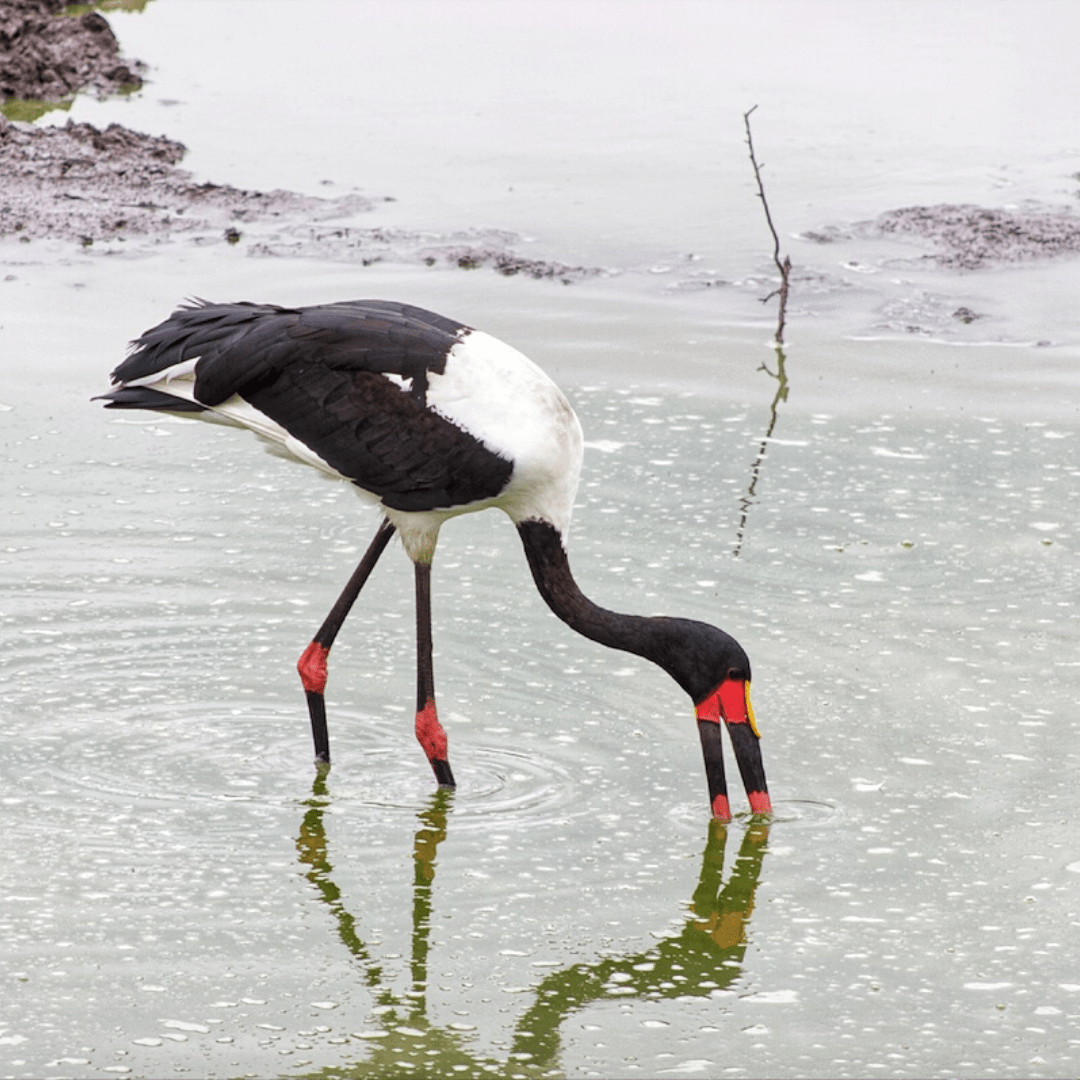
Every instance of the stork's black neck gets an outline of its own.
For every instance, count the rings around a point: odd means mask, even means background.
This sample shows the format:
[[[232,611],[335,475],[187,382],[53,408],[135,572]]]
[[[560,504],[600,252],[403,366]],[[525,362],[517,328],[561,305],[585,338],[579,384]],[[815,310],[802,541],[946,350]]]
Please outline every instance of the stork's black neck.
[[[549,521],[529,520],[517,525],[534,580],[541,595],[553,612],[577,632],[603,645],[640,655],[665,669],[697,703],[726,678],[750,679],[749,659],[737,642],[724,632],[708,624],[688,619],[637,616],[617,613],[599,606],[584,595],[572,576],[560,533]]]

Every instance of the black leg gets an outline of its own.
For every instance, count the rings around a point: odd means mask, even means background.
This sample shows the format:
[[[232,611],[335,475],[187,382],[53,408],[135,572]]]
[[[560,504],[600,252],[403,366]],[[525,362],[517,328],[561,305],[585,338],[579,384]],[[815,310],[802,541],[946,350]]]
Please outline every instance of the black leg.
[[[299,660],[297,666],[305,691],[311,722],[316,761],[328,765],[330,758],[324,694],[327,677],[327,656],[339,630],[395,530],[392,524],[384,519],[365,554],[312,641]]]
[[[698,727],[705,764],[711,809],[714,817],[723,821],[730,821],[731,817],[723,758],[721,738],[721,726],[719,721],[699,720]]]
[[[416,735],[430,762],[439,786],[454,787],[455,783],[447,757],[447,737],[438,719],[435,702],[432,650],[430,575],[431,563],[415,562],[417,638],[417,707],[415,729]]]

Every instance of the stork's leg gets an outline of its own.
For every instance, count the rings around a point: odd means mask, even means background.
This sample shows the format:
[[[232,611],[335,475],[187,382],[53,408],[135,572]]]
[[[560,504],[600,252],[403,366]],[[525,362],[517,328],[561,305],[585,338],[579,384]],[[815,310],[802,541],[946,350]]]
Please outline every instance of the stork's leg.
[[[415,727],[416,735],[432,766],[436,778],[440,786],[454,787],[455,783],[447,757],[447,737],[438,719],[434,697],[434,682],[432,656],[431,601],[430,584],[431,562],[417,561],[415,565],[417,634],[417,709]]]
[[[710,803],[714,818],[727,822],[731,820],[731,816],[723,757],[721,735],[721,725],[719,721],[698,719],[699,735],[704,756]]]
[[[328,765],[330,760],[324,693],[327,677],[327,657],[336,636],[371,572],[395,531],[394,525],[384,519],[362,559],[312,641],[296,665],[305,690],[310,716],[316,761]]]

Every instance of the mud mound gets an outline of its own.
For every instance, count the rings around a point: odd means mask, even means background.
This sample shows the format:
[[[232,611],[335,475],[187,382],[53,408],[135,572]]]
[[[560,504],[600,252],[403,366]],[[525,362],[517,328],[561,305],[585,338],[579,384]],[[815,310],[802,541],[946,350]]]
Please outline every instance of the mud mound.
[[[141,63],[121,61],[119,46],[107,21],[94,11],[74,17],[59,16],[67,5],[65,0],[1,0],[0,5],[0,98],[34,99],[58,102],[81,90],[92,89],[101,94],[136,88],[142,85]]]
[[[165,233],[224,230],[230,239],[239,239],[236,224],[300,214],[316,219],[370,208],[370,202],[357,196],[329,201],[285,191],[253,192],[222,185],[194,182],[190,173],[177,167],[186,150],[180,142],[111,125],[103,131],[91,125],[68,122],[65,127],[41,127],[11,122],[0,114],[0,236],[16,236],[24,240],[51,236],[83,243]],[[62,15],[66,0],[0,0],[0,96],[7,98],[61,100],[87,88],[103,93],[140,87],[139,64],[121,62],[118,44],[105,18],[94,12],[72,17]]]
[[[861,227],[865,231],[882,235],[906,235],[928,240],[941,250],[928,257],[943,266],[960,269],[976,269],[994,265],[1013,264],[1051,257],[1080,255],[1080,218],[1060,210],[1049,209],[1015,210],[991,209],[968,204],[942,204],[933,206],[915,206],[889,211]]]
[[[186,152],[183,144],[167,138],[139,133],[115,124],[102,131],[89,124],[68,123],[65,127],[38,128],[12,123],[0,117],[0,234],[28,239],[50,237],[78,240],[85,244],[135,235],[233,228],[239,223],[298,214],[320,217],[366,209],[371,203],[357,196],[339,200],[324,200],[285,191],[253,192],[222,185],[194,183],[190,173],[176,166]]]
[[[199,243],[211,238],[245,244],[250,255],[328,258],[367,265],[387,261],[449,266],[465,269],[488,267],[502,274],[571,281],[600,271],[523,257],[510,246],[521,238],[495,229],[445,234],[357,227],[355,222],[325,226],[323,221],[349,219],[373,207],[373,201],[354,194],[329,200],[282,190],[259,192],[210,183],[195,183],[191,174],[178,166],[186,150],[178,141],[137,132],[113,123],[103,131],[89,124],[68,122],[65,127],[42,127],[9,121],[0,113],[0,236],[26,241],[48,238],[91,244],[185,233]],[[121,63],[116,40],[104,18],[94,12],[77,17],[60,16],[65,0],[0,0],[0,94],[7,97],[59,100],[88,87],[102,92],[142,85],[133,65]]]

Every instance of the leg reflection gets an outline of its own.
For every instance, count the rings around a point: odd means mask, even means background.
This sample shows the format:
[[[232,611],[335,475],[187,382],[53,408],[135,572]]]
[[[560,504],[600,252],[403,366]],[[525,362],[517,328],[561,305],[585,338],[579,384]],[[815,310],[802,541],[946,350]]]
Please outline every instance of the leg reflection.
[[[414,868],[409,989],[393,990],[393,973],[384,973],[358,932],[356,920],[346,909],[328,857],[324,815],[331,802],[324,777],[319,776],[307,801],[296,845],[307,878],[335,922],[338,938],[359,964],[377,1007],[369,1018],[371,1040],[365,1060],[333,1072],[334,1077],[374,1077],[401,1074],[403,1060],[421,1071],[410,1075],[548,1076],[559,1069],[560,1028],[573,1012],[615,995],[656,1000],[696,995],[704,997],[736,980],[742,974],[748,927],[771,826],[756,822],[745,831],[725,883],[724,866],[730,826],[711,820],[698,882],[689,905],[690,914],[681,931],[643,952],[570,966],[550,973],[534,988],[534,1002],[519,1019],[506,1061],[472,1051],[468,1033],[431,1024],[427,1017],[430,938],[438,848],[447,836],[453,789],[439,788],[418,814],[419,824],[413,843]]]
[[[437,848],[447,835],[447,812],[454,794],[454,788],[440,787],[432,797],[428,806],[418,815],[422,826],[414,837],[414,866],[412,954],[411,969],[413,988],[414,1011],[424,1012],[426,1008],[427,968],[432,907],[432,888],[434,883]]]
[[[431,1025],[426,1016],[427,961],[437,847],[446,836],[447,813],[452,803],[453,789],[439,789],[419,813],[420,825],[414,840],[415,871],[412,914],[413,918],[411,972],[411,989],[394,991],[393,972],[384,972],[357,931],[356,919],[345,908],[340,889],[332,878],[333,868],[328,856],[324,816],[332,801],[327,791],[325,775],[315,779],[311,798],[307,801],[297,841],[298,856],[317,895],[335,920],[338,938],[363,970],[376,1007],[369,1018],[365,1060],[318,1074],[319,1078],[378,1078],[401,1075],[405,1067],[409,1076],[480,1075],[505,1075],[507,1063],[470,1052],[468,1034]]]
[[[618,992],[620,1001],[635,996],[655,1000],[697,995],[707,997],[715,990],[727,986],[742,974],[747,924],[752,911],[769,832],[769,823],[754,823],[744,835],[727,884],[723,884],[723,868],[729,826],[715,819],[711,820],[700,875],[690,907],[693,916],[678,935],[663,940],[653,948],[637,954],[578,965],[552,973],[537,986],[536,1001],[519,1022],[513,1046],[514,1053],[528,1054],[532,1063],[551,1067],[559,1053],[559,1028],[572,1013]]]
[[[326,773],[320,771],[313,784],[312,797],[304,803],[306,810],[297,840],[297,846],[300,862],[308,867],[306,877],[315,888],[335,919],[339,938],[365,970],[367,984],[374,987],[380,983],[381,970],[372,959],[367,947],[357,934],[354,917],[347,911],[342,903],[340,890],[332,879],[332,867],[327,856],[327,845],[323,817],[330,800],[326,788]]]

